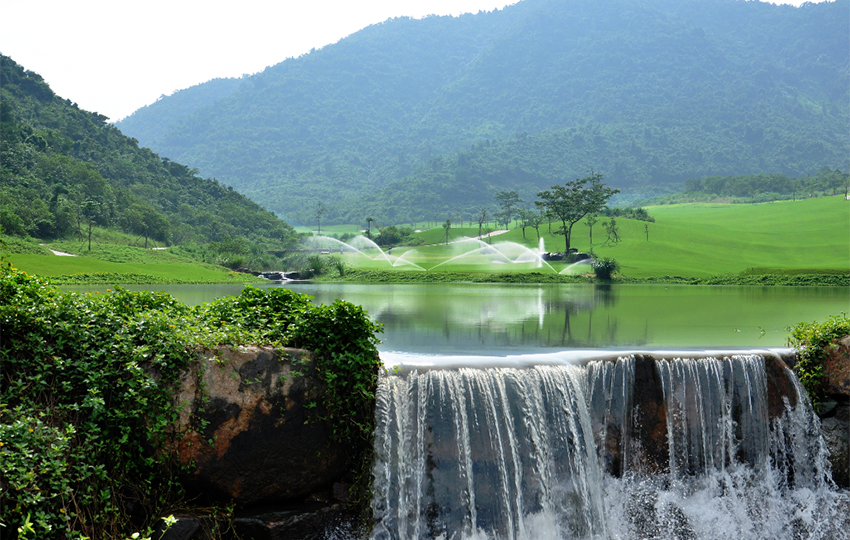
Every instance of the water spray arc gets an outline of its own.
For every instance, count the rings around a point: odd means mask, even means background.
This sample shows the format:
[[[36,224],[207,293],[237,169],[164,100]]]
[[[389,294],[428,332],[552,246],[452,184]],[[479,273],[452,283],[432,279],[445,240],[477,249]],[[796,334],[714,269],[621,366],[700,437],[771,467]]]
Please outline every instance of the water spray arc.
[[[315,236],[305,240],[305,246],[329,255],[339,250],[340,255],[347,253],[363,257],[369,261],[385,263],[391,268],[408,269],[422,271],[432,271],[451,264],[476,265],[487,266],[494,270],[496,265],[513,265],[533,265],[526,268],[546,268],[554,274],[560,273],[543,257],[545,247],[543,238],[539,239],[538,247],[530,248],[517,242],[503,241],[491,244],[479,238],[461,238],[451,243],[449,249],[458,254],[447,253],[445,259],[429,266],[421,261],[428,260],[428,255],[417,249],[408,249],[399,255],[392,255],[392,249],[385,251],[374,241],[364,236],[358,236],[346,242],[332,237],[324,236]],[[465,246],[471,246],[460,253],[456,252]],[[419,263],[412,261],[420,257]]]
[[[384,251],[379,245],[370,239],[364,236],[358,236],[351,240],[351,243],[341,241],[332,237],[322,236],[317,236],[307,240],[308,246],[313,245],[313,247],[322,248],[322,242],[330,242],[336,247],[341,248],[341,255],[346,249],[351,252],[364,257],[372,261],[378,261],[383,260],[391,267],[397,267],[403,265],[408,265],[420,271],[426,271],[423,267],[403,258],[405,254],[400,257],[393,256]],[[376,250],[379,252],[374,257],[364,252],[367,250]],[[354,245],[355,243],[364,244],[359,248]],[[330,252],[334,250],[327,250]]]

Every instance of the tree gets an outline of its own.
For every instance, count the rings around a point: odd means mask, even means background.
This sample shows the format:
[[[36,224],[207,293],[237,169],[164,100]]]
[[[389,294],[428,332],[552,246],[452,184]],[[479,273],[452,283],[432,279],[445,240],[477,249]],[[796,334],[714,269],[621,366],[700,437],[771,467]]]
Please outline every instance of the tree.
[[[88,251],[91,251],[91,240],[92,236],[93,222],[100,212],[101,208],[99,203],[90,199],[86,199],[80,206],[79,216],[86,219],[87,225]],[[82,232],[80,230],[80,236],[82,236]]]
[[[547,210],[563,224],[556,234],[563,234],[565,238],[565,252],[569,253],[571,237],[571,232],[574,225],[588,214],[598,213],[605,208],[610,197],[620,191],[616,189],[609,188],[601,182],[603,175],[591,172],[591,176],[566,182],[564,186],[557,185],[548,190],[540,191],[537,196],[543,200],[535,201],[537,205]]]
[[[321,236],[321,229],[320,224],[322,216],[327,212],[326,208],[320,201],[316,207],[315,216],[317,220],[317,234]]]
[[[539,212],[532,210],[528,210],[529,218],[528,226],[530,226],[535,229],[537,236],[538,244],[540,240],[540,234],[539,229],[542,224],[544,216]]]
[[[445,242],[447,245],[449,237],[449,233],[451,226],[451,221],[448,217],[445,222],[442,226],[444,228],[445,232]]]
[[[151,238],[162,241],[166,240],[168,235],[169,225],[167,218],[153,209],[145,205],[133,204],[125,213],[124,218],[128,229],[133,233],[144,237],[145,241],[144,247],[148,249],[148,240]]]
[[[371,239],[371,223],[375,221],[375,219],[371,217],[367,217],[366,219],[367,225],[367,229],[366,236]]]
[[[512,220],[516,213],[516,207],[523,202],[516,190],[503,190],[496,193],[495,197],[499,202],[501,209],[500,215],[506,224],[506,228],[509,228],[510,221]]]
[[[586,217],[585,223],[589,228],[589,237],[591,249],[593,245],[592,237],[592,233],[593,227],[598,221],[597,217],[595,213],[591,213]]]
[[[486,209],[481,209],[477,217],[477,219],[479,227],[479,232],[478,237],[481,238],[482,232],[482,227],[488,216],[488,213]]]
[[[620,239],[616,222],[613,216],[610,218],[610,222],[603,221],[602,225],[606,228],[607,236],[606,240],[603,245],[606,245],[610,242],[614,244],[618,243]]]
[[[524,208],[520,208],[517,212],[518,217],[520,221],[520,225],[522,229],[523,239],[527,238],[526,237],[526,232],[525,231],[526,227],[533,226],[533,222],[538,218],[539,214],[532,210]],[[539,240],[539,231],[538,233],[538,242]]]

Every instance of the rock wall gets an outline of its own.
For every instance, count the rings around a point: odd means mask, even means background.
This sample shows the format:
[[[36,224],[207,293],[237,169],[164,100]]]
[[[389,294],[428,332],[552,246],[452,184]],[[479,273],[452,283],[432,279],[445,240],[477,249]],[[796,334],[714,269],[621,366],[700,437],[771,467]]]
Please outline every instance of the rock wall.
[[[590,415],[600,459],[606,472],[615,477],[620,477],[627,471],[637,471],[643,474],[655,474],[675,466],[671,461],[671,434],[668,430],[668,415],[678,415],[680,424],[685,424],[681,417],[689,413],[684,410],[670,410],[663,386],[664,382],[658,358],[650,354],[636,354],[632,365],[611,361],[599,363],[590,385]],[[764,376],[767,418],[770,423],[783,415],[788,405],[793,408],[798,405],[794,374],[782,359],[769,355],[764,358]],[[737,459],[743,462],[757,459],[749,454],[749,438],[766,435],[755,429],[750,433],[735,433],[738,438],[746,442],[739,445]],[[746,384],[743,379],[735,382],[732,416],[735,423],[741,425],[742,404],[748,397],[736,386]],[[691,472],[699,470],[711,456],[703,456],[696,452],[684,467]],[[687,391],[680,389],[679,393],[697,395],[701,381],[708,391],[709,382],[693,379]],[[716,403],[718,397],[706,392],[706,399]],[[715,432],[704,437],[721,436]],[[690,404],[691,414],[697,405]],[[619,385],[628,385],[628,392]],[[677,452],[688,450],[676,447]],[[614,370],[606,375],[604,370]],[[709,448],[706,454],[714,454]],[[677,436],[687,438],[687,434]]]
[[[169,449],[190,471],[184,480],[188,496],[196,502],[222,507],[235,504],[237,511],[232,522],[236,533],[247,538],[314,538],[305,531],[319,531],[329,523],[346,519],[343,502],[347,496],[346,474],[351,463],[349,449],[331,440],[329,429],[321,419],[325,413],[322,402],[325,385],[317,376],[313,359],[308,351],[293,349],[276,350],[268,347],[221,347],[199,352],[198,361],[181,374],[176,401],[181,408],[173,430],[175,436]],[[183,516],[179,523],[161,538],[167,540],[207,538],[203,524],[217,522],[215,517],[198,518]]]
[[[178,437],[174,448],[182,464],[192,464],[193,472],[186,482],[193,494],[206,499],[231,500],[242,506],[303,498],[315,492],[330,488],[346,469],[347,456],[345,448],[331,441],[327,427],[319,419],[323,416],[322,399],[324,384],[316,377],[312,358],[307,351],[289,349],[279,353],[270,348],[239,347],[203,351],[192,367],[181,375],[180,390],[175,399],[183,406],[176,427]]]
[[[833,479],[841,488],[850,489],[850,336],[846,336],[836,343],[837,347],[828,355],[823,364],[825,373],[823,381],[826,398],[820,406],[818,412],[821,419],[821,427],[825,442],[830,452],[830,459],[832,467]]]

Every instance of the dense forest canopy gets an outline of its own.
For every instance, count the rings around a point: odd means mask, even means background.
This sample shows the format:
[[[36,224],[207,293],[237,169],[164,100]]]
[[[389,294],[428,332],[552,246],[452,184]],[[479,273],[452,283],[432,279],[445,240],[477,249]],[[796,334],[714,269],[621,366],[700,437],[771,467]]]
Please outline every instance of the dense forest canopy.
[[[282,62],[254,76],[202,84],[164,98],[118,123],[119,128],[160,153],[213,175],[290,220],[309,224],[317,202],[327,206],[326,222],[360,222],[369,214],[385,222],[443,217],[449,212],[473,212],[502,188],[516,189],[527,200],[541,189],[586,175],[591,168],[623,190],[656,192],[660,186],[693,178],[771,173],[795,177],[815,174],[824,167],[848,170],[850,99],[849,0],[792,6],[734,0],[611,0],[599,3],[574,0],[525,0],[501,10],[453,17],[397,18],[364,29],[333,45]]]
[[[69,237],[92,225],[118,229],[162,244],[218,241],[240,237],[279,248],[293,241],[296,236],[291,226],[229,187],[196,175],[197,171],[139,146],[137,140],[125,136],[102,115],[78,109],[76,104],[56,96],[38,74],[28,71],[8,57],[0,55],[0,179],[0,226],[8,234],[49,239]]]

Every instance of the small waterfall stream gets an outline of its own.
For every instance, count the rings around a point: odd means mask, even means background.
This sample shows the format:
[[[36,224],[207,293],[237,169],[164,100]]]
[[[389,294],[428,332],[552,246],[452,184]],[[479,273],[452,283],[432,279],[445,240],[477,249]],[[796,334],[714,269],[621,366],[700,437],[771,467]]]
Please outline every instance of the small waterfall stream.
[[[837,539],[850,537],[850,500],[831,485],[816,417],[793,375],[774,354],[737,354],[700,358],[668,358],[637,354],[573,365],[568,363],[527,367],[457,367],[442,369],[403,369],[382,378],[378,393],[373,496],[374,539],[654,539]]]

